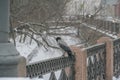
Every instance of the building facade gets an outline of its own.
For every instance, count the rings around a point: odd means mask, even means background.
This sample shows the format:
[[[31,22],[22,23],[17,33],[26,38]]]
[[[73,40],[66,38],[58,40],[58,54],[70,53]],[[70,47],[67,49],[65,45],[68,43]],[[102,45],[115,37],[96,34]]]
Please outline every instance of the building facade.
[[[116,4],[114,4],[115,17],[120,18],[120,0],[118,0]]]

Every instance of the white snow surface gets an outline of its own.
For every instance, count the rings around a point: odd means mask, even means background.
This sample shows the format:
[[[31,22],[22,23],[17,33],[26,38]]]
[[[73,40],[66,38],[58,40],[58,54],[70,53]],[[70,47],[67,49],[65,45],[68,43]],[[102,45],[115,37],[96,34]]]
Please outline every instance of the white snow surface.
[[[37,61],[37,62],[40,61],[45,60],[51,58],[62,56],[64,52],[60,49],[58,49],[52,48],[46,45],[46,43],[44,43],[40,37],[37,37],[38,40],[42,41],[44,46],[40,46],[38,47],[35,41],[32,40],[32,42],[30,45],[30,38],[27,37],[24,43],[23,41],[19,42],[20,38],[20,37],[19,35],[16,39],[16,47],[19,53],[27,59],[28,59],[29,64],[30,63],[33,63]],[[80,40],[76,37],[73,35],[69,36],[60,36],[58,37],[61,37],[69,46],[79,44],[80,42]],[[55,38],[59,36],[49,36],[44,35],[42,36],[46,36],[46,39],[49,44],[56,47],[60,47],[57,45],[57,43],[55,39]],[[68,33],[73,32],[71,33],[75,34],[77,30],[72,28],[67,27],[65,30],[61,29],[60,32],[63,33],[61,32],[65,33]]]
[[[46,48],[42,46],[38,47],[36,43],[35,43],[33,40],[31,44],[29,44],[30,40],[28,37],[24,43],[20,43],[19,41],[20,37],[17,37],[16,40],[16,45],[17,43],[16,47],[19,53],[26,58],[28,58],[31,53],[35,53],[34,54],[30,61],[28,61],[28,63],[32,63],[45,60],[48,59],[61,56],[63,55],[63,51],[60,49],[56,49],[49,47],[45,45],[46,47]],[[69,46],[72,45],[78,45],[80,42],[80,40],[74,36],[58,36],[61,37]],[[31,79],[27,78],[28,79],[22,78],[17,78],[19,79],[12,78],[14,79],[1,78],[0,80],[44,80],[42,79],[46,80],[50,80],[48,79],[50,75],[51,74],[47,74],[43,76],[43,79],[35,78]],[[51,36],[49,36],[45,38],[49,39],[48,40],[49,44],[51,44],[53,46],[59,47],[58,46],[55,40],[55,37]],[[61,70],[54,72],[57,74],[55,74],[57,77],[57,79],[60,74]],[[120,79],[118,79],[114,77],[113,76],[113,80],[120,80]],[[71,29],[72,30],[70,31],[77,32],[75,31],[77,30],[73,31],[72,27]],[[70,30],[70,28],[68,28],[68,33]],[[60,30],[63,31],[65,30]],[[36,50],[35,52],[33,51]]]
[[[29,45],[30,41],[30,37],[29,39],[28,37],[24,43],[19,42],[20,38],[20,37],[19,35],[16,39],[16,47],[19,53],[27,59],[28,59],[30,54],[32,54],[32,56],[30,60],[27,64],[36,62],[40,61],[44,61],[44,60],[57,57],[62,56],[64,52],[60,49],[57,49],[49,47],[43,42],[44,46],[40,46],[38,47],[35,41],[32,41],[31,45],[30,43]],[[71,36],[59,36],[60,37],[70,46],[71,45],[75,45],[80,43],[80,40],[76,37],[73,35]],[[52,37],[54,36],[47,36],[46,38],[48,43],[53,46],[58,47],[57,43],[55,39],[57,37],[59,37],[57,36]],[[65,32],[62,28],[60,31],[61,32],[69,33],[70,31],[74,33],[78,30],[74,30],[73,28],[67,28],[66,30],[65,28]],[[50,80],[48,79],[50,75],[51,74],[45,74],[47,75],[43,75],[43,79],[46,80]],[[59,78],[61,71],[61,70],[57,71],[56,70],[55,74],[57,78]],[[43,80],[41,79],[33,78],[32,80]],[[37,38],[41,41],[42,41],[41,38]],[[27,80],[28,80],[30,79],[25,79]],[[24,79],[20,79],[23,80],[24,80]],[[13,78],[12,80],[14,80]]]
[[[30,43],[30,39],[31,38],[27,37],[25,42],[19,42],[20,38],[20,37],[19,35],[16,39],[16,48],[20,54],[21,55],[25,57],[26,59],[30,53],[36,48],[37,44],[36,45],[35,41],[32,41],[31,45]]]
[[[113,80],[120,80],[120,77],[117,78],[113,77]]]

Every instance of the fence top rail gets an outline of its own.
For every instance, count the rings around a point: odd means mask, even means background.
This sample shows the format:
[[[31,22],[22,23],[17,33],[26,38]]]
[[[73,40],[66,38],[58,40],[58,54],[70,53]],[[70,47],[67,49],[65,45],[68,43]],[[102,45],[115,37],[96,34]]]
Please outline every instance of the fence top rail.
[[[97,52],[101,50],[105,50],[106,48],[106,44],[105,43],[101,43],[101,44],[94,45],[86,48],[85,49],[87,52],[87,57],[92,56],[96,54],[97,54]]]
[[[66,57],[58,57],[51,59],[46,60],[44,61],[40,61],[33,63],[27,64],[26,68],[27,70],[27,76],[34,77],[39,75],[43,75],[50,72],[55,71],[68,67],[70,67],[74,64],[75,58],[73,55],[72,58]]]
[[[29,63],[25,66],[34,65],[39,63],[43,63],[48,62],[55,60],[53,61],[57,60],[60,60],[68,58],[69,57],[54,57],[56,58],[52,58],[40,61],[37,61],[33,63]],[[73,55],[73,60],[75,58]],[[72,61],[71,59],[70,61]]]

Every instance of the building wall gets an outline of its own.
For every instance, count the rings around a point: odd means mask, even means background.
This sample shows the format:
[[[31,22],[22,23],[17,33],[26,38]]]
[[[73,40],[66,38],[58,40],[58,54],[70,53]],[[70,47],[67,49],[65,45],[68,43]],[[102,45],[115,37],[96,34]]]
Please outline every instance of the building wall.
[[[114,6],[115,10],[114,8],[115,12],[115,17],[116,17],[120,18],[120,1],[118,1]]]

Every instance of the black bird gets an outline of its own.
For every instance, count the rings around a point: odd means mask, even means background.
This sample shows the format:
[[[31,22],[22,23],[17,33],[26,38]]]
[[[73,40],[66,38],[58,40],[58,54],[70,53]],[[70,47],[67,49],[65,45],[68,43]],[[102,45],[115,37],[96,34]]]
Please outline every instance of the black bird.
[[[57,37],[56,40],[58,44],[60,47],[61,48],[66,52],[67,52],[68,56],[71,57],[72,57],[72,52],[70,48],[68,46],[61,38],[62,37]]]

